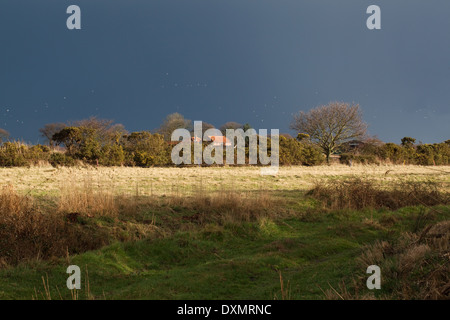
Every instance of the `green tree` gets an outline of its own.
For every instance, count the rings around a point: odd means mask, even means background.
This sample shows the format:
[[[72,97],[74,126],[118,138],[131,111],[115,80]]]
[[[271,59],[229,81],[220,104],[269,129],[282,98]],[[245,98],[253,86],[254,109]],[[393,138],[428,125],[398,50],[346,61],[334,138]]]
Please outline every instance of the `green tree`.
[[[68,154],[72,156],[79,150],[80,145],[83,138],[82,133],[80,128],[76,127],[66,127],[61,130],[53,135],[52,140],[58,145],[63,144],[66,148]]]
[[[245,123],[242,128],[243,128],[244,132],[245,132],[250,129],[252,129],[252,127],[249,123]]]
[[[119,165],[123,163],[121,148],[122,139],[127,133],[122,124],[115,124],[112,120],[98,119],[95,116],[87,119],[71,122],[69,126],[64,128],[52,136],[51,140],[60,145],[62,144],[66,146],[67,154],[72,157],[96,163],[104,163],[107,165]],[[109,156],[113,158],[108,159]]]
[[[308,134],[304,133],[298,133],[296,139],[299,141],[304,141],[309,139],[310,138]]]
[[[60,131],[67,126],[66,124],[62,123],[48,123],[50,124],[45,124],[44,127],[39,129],[39,132],[42,134],[40,135],[46,139],[47,139],[48,143],[50,146],[54,146],[55,141],[53,141],[53,135],[58,132]]]
[[[409,137],[405,137],[401,139],[401,144],[402,146],[411,148],[413,147],[416,140],[416,139]]]

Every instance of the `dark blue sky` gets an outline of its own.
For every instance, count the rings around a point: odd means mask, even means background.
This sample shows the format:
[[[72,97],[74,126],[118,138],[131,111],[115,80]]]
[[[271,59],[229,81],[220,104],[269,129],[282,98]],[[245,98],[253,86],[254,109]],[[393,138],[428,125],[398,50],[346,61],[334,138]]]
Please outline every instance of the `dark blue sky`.
[[[178,112],[193,120],[202,120],[219,126],[228,121],[247,122],[256,128],[278,128],[282,132],[288,132],[293,113],[335,100],[360,103],[371,133],[386,141],[399,142],[403,136],[412,136],[425,143],[439,142],[450,138],[450,0],[402,0],[390,1],[338,0],[77,0],[42,0],[38,1],[1,0],[0,8],[0,127],[9,131],[13,137],[36,143],[40,139],[38,129],[46,123],[82,119],[93,115],[123,123],[129,131],[156,129],[168,113]],[[380,5],[382,12],[382,30],[369,31],[366,27],[366,9],[371,4]],[[66,8],[72,4],[80,5],[82,12],[82,30],[67,30],[66,25]]]

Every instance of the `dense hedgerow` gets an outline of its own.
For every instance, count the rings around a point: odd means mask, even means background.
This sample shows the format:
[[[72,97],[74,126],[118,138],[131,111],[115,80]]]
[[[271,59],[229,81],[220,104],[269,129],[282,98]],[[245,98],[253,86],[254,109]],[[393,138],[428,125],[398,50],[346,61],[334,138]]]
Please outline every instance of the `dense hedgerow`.
[[[171,158],[172,149],[177,142],[168,141],[163,134],[146,131],[128,133],[121,124],[113,124],[113,121],[90,118],[66,125],[50,126],[46,132],[50,146],[38,145],[31,146],[20,142],[5,142],[0,145],[0,167],[30,166],[48,163],[54,166],[72,166],[82,163],[99,166],[136,166],[140,167],[169,166],[173,165]],[[406,137],[401,140],[401,144],[385,143],[373,138],[362,141],[353,140],[342,144],[338,151],[341,163],[349,165],[356,164],[378,164],[382,163],[428,165],[448,165],[450,161],[450,140],[441,143],[431,144],[415,144],[415,138]],[[295,139],[288,135],[279,135],[279,165],[319,165],[325,161],[323,150],[311,141],[307,134],[299,133]],[[249,142],[247,139],[245,151],[245,163],[249,164]],[[267,144],[267,150],[269,157],[271,153],[271,138]],[[192,147],[191,154],[191,163],[194,163],[194,153]],[[203,149],[210,143],[205,141],[202,145]],[[225,164],[226,154],[226,147],[223,152]],[[257,147],[259,150],[259,138]]]
[[[393,143],[381,143],[375,144],[367,143],[363,143],[358,147],[352,150],[344,148],[340,158],[341,163],[348,164],[352,163],[373,164],[378,164],[382,162],[389,162],[395,164],[430,165],[450,165],[450,140],[441,143],[429,144],[425,144],[413,145],[414,139],[405,137],[400,145]]]

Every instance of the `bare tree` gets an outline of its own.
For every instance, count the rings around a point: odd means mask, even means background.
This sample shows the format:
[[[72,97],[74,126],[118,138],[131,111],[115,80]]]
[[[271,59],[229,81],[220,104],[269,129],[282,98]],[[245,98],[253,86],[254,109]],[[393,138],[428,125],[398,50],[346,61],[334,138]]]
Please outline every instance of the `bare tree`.
[[[309,135],[311,140],[318,144],[326,155],[327,163],[329,163],[330,155],[343,143],[350,140],[363,137],[366,133],[367,127],[366,123],[362,119],[362,115],[361,110],[358,104],[352,104],[341,102],[332,102],[327,105],[315,108],[306,113],[302,111],[295,115],[290,128],[300,133],[305,133]]]
[[[211,124],[206,122],[202,122],[202,135],[209,129],[214,129],[215,127],[215,126]]]
[[[293,139],[293,137],[288,133],[281,133],[280,136],[285,137],[287,139]]]
[[[72,127],[77,127],[86,129],[95,132],[96,137],[102,145],[114,143],[118,144],[122,137],[128,133],[124,126],[121,124],[115,124],[114,120],[104,119],[99,119],[96,117],[89,117],[91,118],[75,121],[69,124]]]
[[[0,128],[0,143],[1,143],[6,139],[9,137],[9,132],[4,129]]]
[[[164,136],[165,141],[170,141],[171,139],[172,132],[177,129],[186,129],[190,131],[192,128],[192,121],[184,118],[184,116],[179,113],[172,113],[167,116],[164,121],[161,125],[159,129],[157,129],[157,133],[159,133]]]
[[[63,123],[48,123],[50,124],[46,124],[43,128],[38,129],[41,134],[41,136],[47,139],[50,146],[54,146],[54,142],[52,138],[54,134],[60,131],[67,126]]]
[[[227,122],[220,127],[220,131],[225,135],[226,135],[226,129],[234,129],[234,130],[238,129],[242,129],[243,127],[243,125],[239,123],[231,121],[232,122]]]

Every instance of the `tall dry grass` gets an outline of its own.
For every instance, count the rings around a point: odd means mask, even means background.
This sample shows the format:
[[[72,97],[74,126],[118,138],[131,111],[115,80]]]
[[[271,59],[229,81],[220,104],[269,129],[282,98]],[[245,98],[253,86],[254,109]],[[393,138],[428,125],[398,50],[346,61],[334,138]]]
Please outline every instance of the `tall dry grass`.
[[[378,265],[381,270],[381,290],[384,286],[389,288],[389,294],[383,292],[379,294],[378,299],[433,300],[450,300],[450,220],[430,225],[416,233],[403,233],[397,241],[378,241],[373,244],[366,246],[358,260],[361,271],[371,265]],[[368,275],[362,275],[353,279],[351,291],[343,282],[337,290],[333,288],[326,291],[325,295],[327,299],[344,299],[348,300],[359,299],[375,299],[375,295],[365,287]]]
[[[21,195],[16,192],[12,186],[5,186],[0,191],[0,266],[14,265],[24,260],[38,260],[64,256],[69,252],[72,254],[94,249],[106,244],[107,240],[106,234],[101,230],[90,232],[89,228],[83,228],[81,225],[70,222],[65,215],[60,214],[57,210],[44,211],[33,198],[29,196]]]
[[[398,181],[385,186],[374,180],[358,178],[352,178],[347,180],[343,180],[321,181],[317,182],[314,188],[307,194],[318,200],[327,208],[335,210],[346,209],[353,209],[357,210],[367,208],[385,208],[395,210],[403,207],[421,205],[425,206],[446,205],[450,203],[450,197],[448,192],[438,183],[431,181],[422,182],[406,181]]]
[[[69,181],[61,186],[58,197],[41,197],[37,198],[18,193],[12,186],[3,187],[0,191],[0,266],[15,265],[25,260],[44,259],[75,254],[99,248],[114,241],[132,241],[152,237],[163,237],[177,232],[182,225],[200,226],[209,223],[239,223],[245,221],[252,221],[273,216],[282,206],[279,201],[275,200],[265,192],[247,193],[225,190],[218,192],[207,192],[199,186],[193,196],[187,196],[175,190],[173,194],[166,196],[141,195],[137,190],[134,195],[126,194],[115,194],[113,185],[109,188],[100,187],[87,179],[83,184],[74,184]],[[153,213],[150,221],[148,217],[149,212]]]
[[[119,214],[120,198],[113,195],[113,193],[102,189],[95,189],[89,185],[82,187],[64,185],[61,190],[58,202],[58,212],[67,213],[67,214],[74,213],[85,215],[89,217],[100,216],[116,217]]]
[[[201,191],[193,196],[178,196],[167,198],[161,203],[172,208],[177,208],[186,212],[190,212],[193,214],[184,217],[185,220],[189,220],[201,224],[214,222],[219,224],[230,223],[236,223],[254,221],[264,218],[274,217],[277,213],[281,215],[284,202],[271,196],[266,192],[256,192],[248,193],[229,190],[226,191],[206,193]]]

